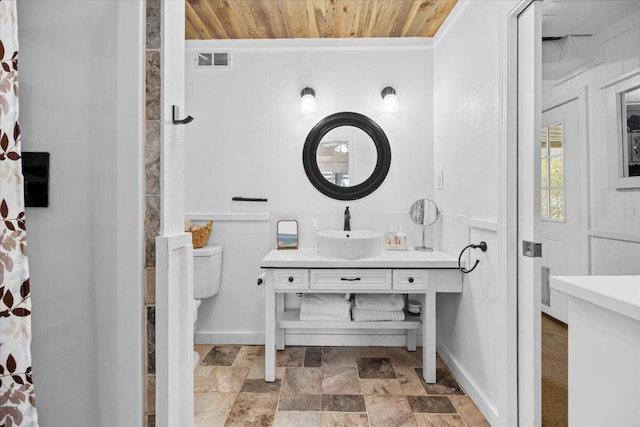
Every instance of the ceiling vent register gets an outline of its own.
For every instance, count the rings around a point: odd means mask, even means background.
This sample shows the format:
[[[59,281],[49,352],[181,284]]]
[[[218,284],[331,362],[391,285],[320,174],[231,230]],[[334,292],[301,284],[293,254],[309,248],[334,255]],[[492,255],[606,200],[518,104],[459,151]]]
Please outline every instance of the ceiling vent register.
[[[231,68],[231,57],[229,51],[219,51],[215,52],[196,52],[195,60],[197,68],[207,68],[211,69],[224,68]]]

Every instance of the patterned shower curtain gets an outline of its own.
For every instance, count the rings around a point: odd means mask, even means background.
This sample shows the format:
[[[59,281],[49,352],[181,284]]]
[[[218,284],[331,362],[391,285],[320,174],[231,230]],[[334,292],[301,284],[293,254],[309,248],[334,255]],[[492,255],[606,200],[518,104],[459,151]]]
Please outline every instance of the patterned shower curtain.
[[[31,337],[31,307],[28,264],[26,253],[27,248],[24,206],[22,166],[21,160],[18,97],[18,26],[15,0],[0,0],[0,57],[1,61],[0,76],[0,426],[12,427],[17,426],[38,427],[33,387],[30,349]]]

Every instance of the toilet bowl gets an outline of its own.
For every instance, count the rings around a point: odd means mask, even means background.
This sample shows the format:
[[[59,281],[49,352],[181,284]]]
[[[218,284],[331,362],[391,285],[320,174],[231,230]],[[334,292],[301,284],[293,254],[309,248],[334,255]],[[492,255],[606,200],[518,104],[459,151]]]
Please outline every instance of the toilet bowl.
[[[203,300],[215,296],[220,291],[222,263],[222,246],[205,246],[193,250],[194,259],[193,262],[193,281],[194,285],[193,296],[194,299],[192,308],[193,312],[194,327],[198,317],[198,311]],[[194,367],[197,363],[198,359],[198,353],[194,351]]]

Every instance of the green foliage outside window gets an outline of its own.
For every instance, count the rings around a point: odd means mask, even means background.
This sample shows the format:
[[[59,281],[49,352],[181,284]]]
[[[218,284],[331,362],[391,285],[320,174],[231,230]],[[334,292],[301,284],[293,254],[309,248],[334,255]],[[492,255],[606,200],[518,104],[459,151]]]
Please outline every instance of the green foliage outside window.
[[[543,220],[564,221],[564,155],[563,126],[561,122],[553,125],[543,128],[541,132],[541,217]]]

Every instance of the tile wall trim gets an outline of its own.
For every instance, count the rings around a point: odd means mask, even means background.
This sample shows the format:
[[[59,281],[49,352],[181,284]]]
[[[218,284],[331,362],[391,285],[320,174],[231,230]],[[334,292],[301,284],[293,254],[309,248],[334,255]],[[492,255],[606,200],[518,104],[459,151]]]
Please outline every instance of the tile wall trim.
[[[144,286],[145,303],[141,308],[144,314],[144,341],[145,385],[144,392],[145,410],[145,427],[155,427],[155,282],[155,238],[159,231],[160,167],[160,143],[162,138],[159,113],[162,99],[161,83],[162,79],[161,26],[162,4],[160,0],[145,0],[146,37],[145,62],[145,138],[144,146],[145,158],[145,276]]]

